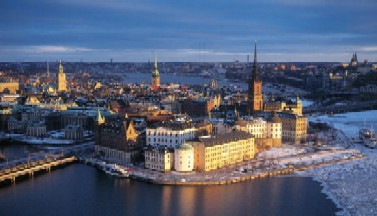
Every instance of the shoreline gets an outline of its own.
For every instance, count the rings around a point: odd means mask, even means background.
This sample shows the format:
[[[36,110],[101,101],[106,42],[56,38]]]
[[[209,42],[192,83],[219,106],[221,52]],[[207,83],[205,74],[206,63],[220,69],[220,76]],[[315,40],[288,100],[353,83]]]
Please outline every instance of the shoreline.
[[[219,180],[193,181],[188,181],[187,182],[185,178],[181,178],[181,181],[167,181],[156,179],[150,178],[147,176],[137,175],[130,173],[130,179],[132,179],[149,183],[160,185],[179,185],[183,186],[204,185],[221,185],[232,184],[242,182],[250,181],[254,179],[277,176],[282,175],[297,174],[297,172],[309,170],[314,169],[318,167],[326,166],[358,160],[365,158],[365,156],[360,156],[362,157],[357,157],[339,160],[335,160],[333,161],[310,165],[295,167],[280,169],[265,172],[257,173],[241,176],[234,177],[230,177],[226,179]],[[311,175],[307,177],[312,177]]]

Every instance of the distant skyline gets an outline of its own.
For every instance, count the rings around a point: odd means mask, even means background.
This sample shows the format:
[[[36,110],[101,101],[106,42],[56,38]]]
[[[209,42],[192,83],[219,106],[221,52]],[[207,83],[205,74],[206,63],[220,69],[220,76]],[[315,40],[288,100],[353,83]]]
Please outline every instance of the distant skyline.
[[[232,0],[196,0],[186,1],[166,0],[162,1],[142,0],[6,0],[0,2],[1,13],[0,32],[0,61],[55,61],[59,59],[66,61],[105,62],[112,58],[114,62],[140,62],[153,61],[153,52],[157,53],[159,61],[170,62],[210,62],[238,60],[245,63],[248,54],[252,61],[254,40],[258,42],[258,62],[349,62],[353,53],[357,51],[359,61],[367,59],[371,62],[377,62],[377,1],[373,0]]]

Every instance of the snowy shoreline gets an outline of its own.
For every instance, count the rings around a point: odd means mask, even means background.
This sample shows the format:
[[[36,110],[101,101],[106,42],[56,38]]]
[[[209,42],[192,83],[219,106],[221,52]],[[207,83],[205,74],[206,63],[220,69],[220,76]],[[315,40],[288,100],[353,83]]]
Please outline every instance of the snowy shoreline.
[[[359,160],[319,167],[308,170],[296,172],[297,176],[310,177],[315,181],[319,182],[323,188],[321,192],[331,199],[340,210],[335,214],[344,216],[355,215],[377,215],[377,149],[370,149],[362,145],[356,144],[351,148],[358,150],[367,157]],[[346,139],[349,140],[357,134],[359,129],[364,126],[377,125],[377,110],[342,114],[331,116],[321,116],[312,118],[311,120],[325,122],[329,123],[333,128],[337,129],[337,138],[338,142],[334,145],[344,145]]]

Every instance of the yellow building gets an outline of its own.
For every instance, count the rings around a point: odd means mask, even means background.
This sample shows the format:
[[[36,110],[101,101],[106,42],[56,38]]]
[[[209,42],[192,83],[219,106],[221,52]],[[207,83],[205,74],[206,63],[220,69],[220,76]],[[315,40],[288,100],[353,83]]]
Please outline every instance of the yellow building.
[[[240,131],[236,131],[226,134],[221,134],[214,136],[201,137],[196,141],[192,141],[186,142],[194,147],[194,166],[196,171],[201,172],[205,172],[217,169],[238,163],[252,159],[254,156],[254,140],[253,136],[245,132]]]
[[[280,118],[282,121],[282,129],[283,131],[282,136],[283,142],[289,142],[294,144],[298,144],[306,141],[307,129],[307,118],[303,116],[299,115],[285,113],[281,113]]]
[[[297,97],[295,102],[283,102],[279,101],[275,102],[269,102],[265,103],[264,107],[264,111],[269,112],[284,112],[293,114],[302,115],[302,112],[303,108],[301,99],[298,97]]]
[[[0,93],[3,92],[3,93],[12,94],[16,94],[19,89],[20,91],[20,83],[16,82],[0,82]]]

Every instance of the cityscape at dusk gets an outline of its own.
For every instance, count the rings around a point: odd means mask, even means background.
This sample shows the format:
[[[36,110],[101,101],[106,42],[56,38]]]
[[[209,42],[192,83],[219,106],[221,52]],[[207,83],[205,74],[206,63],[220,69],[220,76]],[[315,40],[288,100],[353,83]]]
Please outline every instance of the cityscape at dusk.
[[[377,48],[376,2],[372,0],[317,0],[191,1],[111,0],[107,1],[91,0],[8,0],[1,2],[0,43],[0,215],[218,215],[272,215],[285,216],[376,215],[377,184]]]

